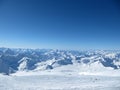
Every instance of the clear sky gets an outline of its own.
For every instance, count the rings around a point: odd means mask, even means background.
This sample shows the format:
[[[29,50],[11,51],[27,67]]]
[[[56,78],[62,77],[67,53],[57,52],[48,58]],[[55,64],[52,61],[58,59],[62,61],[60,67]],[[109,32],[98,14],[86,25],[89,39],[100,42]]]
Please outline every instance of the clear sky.
[[[48,48],[67,49],[120,49],[120,0],[0,0],[0,47],[9,47],[36,48]]]

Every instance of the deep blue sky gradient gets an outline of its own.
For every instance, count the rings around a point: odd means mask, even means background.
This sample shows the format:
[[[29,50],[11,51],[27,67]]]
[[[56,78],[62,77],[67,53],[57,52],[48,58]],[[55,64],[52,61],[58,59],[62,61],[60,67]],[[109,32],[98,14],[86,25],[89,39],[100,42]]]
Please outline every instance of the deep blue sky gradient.
[[[120,49],[120,0],[0,0],[0,46],[3,47],[10,47],[35,48],[47,48],[68,49]]]

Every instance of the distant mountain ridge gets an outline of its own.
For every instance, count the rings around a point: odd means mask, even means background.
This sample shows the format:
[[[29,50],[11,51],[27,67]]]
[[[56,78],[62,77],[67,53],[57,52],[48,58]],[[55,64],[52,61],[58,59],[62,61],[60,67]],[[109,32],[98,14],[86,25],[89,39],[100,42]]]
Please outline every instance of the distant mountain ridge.
[[[18,71],[36,71],[51,70],[55,68],[60,67],[67,65],[73,65],[77,63],[79,65],[91,65],[95,63],[99,63],[106,68],[109,67],[116,70],[119,69],[120,69],[120,51],[118,50],[90,50],[86,51],[68,50],[62,50],[44,49],[20,49],[4,48],[0,48],[0,73],[8,74],[15,73]]]

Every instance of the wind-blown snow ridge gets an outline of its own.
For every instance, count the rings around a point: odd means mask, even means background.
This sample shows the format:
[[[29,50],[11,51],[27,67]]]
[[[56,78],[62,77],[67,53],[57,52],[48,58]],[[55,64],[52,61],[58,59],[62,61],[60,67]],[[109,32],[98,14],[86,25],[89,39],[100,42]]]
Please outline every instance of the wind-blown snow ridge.
[[[118,50],[90,50],[86,51],[64,50],[43,49],[16,49],[4,48],[0,48],[0,73],[11,74],[21,72],[32,72],[36,73],[38,72],[40,73],[44,71],[50,74],[51,72],[55,72],[71,74],[71,73],[80,74],[88,75],[87,74],[93,75],[91,74],[98,74],[100,75],[104,74],[102,72],[110,74],[111,74],[111,72],[117,73],[114,75],[118,75],[120,71],[120,51]],[[104,75],[106,75],[105,73]]]

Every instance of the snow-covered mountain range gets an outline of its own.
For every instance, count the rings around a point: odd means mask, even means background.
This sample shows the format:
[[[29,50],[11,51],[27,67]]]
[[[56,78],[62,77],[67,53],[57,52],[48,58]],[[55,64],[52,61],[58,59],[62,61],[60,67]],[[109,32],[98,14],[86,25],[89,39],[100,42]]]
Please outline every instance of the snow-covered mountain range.
[[[80,50],[62,50],[44,49],[18,49],[4,48],[0,48],[0,73],[8,74],[12,74],[18,72],[26,71],[27,72],[31,71],[35,72],[49,70],[55,70],[58,68],[63,72],[67,71],[68,72],[72,72],[72,70],[85,72],[86,71],[94,71],[99,72],[105,70],[116,70],[114,71],[120,70],[120,51],[118,50],[88,50],[84,51]],[[81,74],[80,72],[79,74]]]

